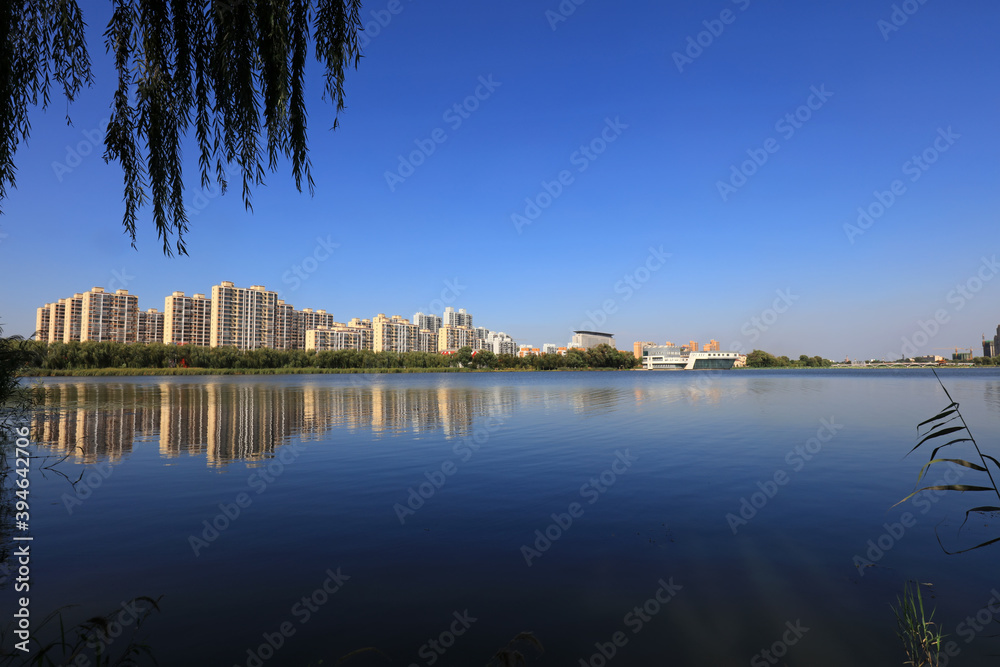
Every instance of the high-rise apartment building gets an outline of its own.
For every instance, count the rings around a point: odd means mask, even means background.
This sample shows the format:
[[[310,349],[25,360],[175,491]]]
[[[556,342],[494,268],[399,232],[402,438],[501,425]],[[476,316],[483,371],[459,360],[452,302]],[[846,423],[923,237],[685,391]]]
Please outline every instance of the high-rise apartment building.
[[[321,309],[315,311],[310,308],[306,308],[301,311],[293,311],[295,335],[294,344],[288,349],[305,349],[305,334],[309,329],[330,328],[336,324],[333,314]]]
[[[277,302],[275,310],[275,349],[285,350],[286,349],[296,349],[296,345],[299,339],[300,332],[298,328],[299,321],[296,315],[293,305],[279,299]],[[304,346],[304,332],[301,332]]]
[[[475,333],[471,327],[457,326],[450,326],[446,324],[438,331],[438,352],[454,352],[463,347],[470,347],[474,349]]]
[[[711,339],[710,342],[703,347],[703,351],[709,352],[710,351],[720,351],[720,345],[718,341]]]
[[[347,327],[358,331],[362,337],[362,350],[374,350],[374,340],[372,320],[367,318],[361,319],[357,318],[353,318],[347,322]]]
[[[464,327],[473,328],[473,316],[464,309],[460,309],[456,312],[453,307],[445,307],[442,325],[446,327]]]
[[[249,288],[239,288],[228,280],[212,287],[210,347],[232,346],[245,350],[264,347],[273,348],[275,344],[275,322],[277,303],[277,294],[260,285],[254,285]]]
[[[204,294],[197,293],[188,298],[182,291],[176,291],[165,298],[163,326],[163,342],[167,344],[182,345],[211,346],[211,300],[206,298]]]
[[[435,353],[438,351],[438,335],[437,331],[431,331],[427,329],[421,329],[418,333],[417,351]]]
[[[51,312],[50,308],[52,304],[45,304],[45,306],[37,308],[36,313],[36,328],[32,339],[40,341],[48,341],[50,328]]]
[[[82,295],[80,310],[80,333],[79,338],[80,342],[91,341],[99,342],[108,341],[123,343],[133,343],[138,341],[139,312],[137,296],[128,294],[128,290],[120,289],[113,293],[107,292],[101,287],[95,287]]]
[[[513,338],[503,332],[490,332],[485,339],[484,349],[490,349],[493,353],[498,355],[503,354],[517,354],[517,345]]]
[[[164,336],[164,314],[156,309],[152,308],[145,311],[139,311],[138,316],[138,329],[137,342],[142,343],[162,343]]]
[[[417,325],[419,329],[423,330],[425,329],[435,334],[440,329],[443,324],[442,317],[432,314],[425,315],[425,314],[421,312],[414,313],[413,324]]]
[[[699,351],[699,344],[696,342],[692,340],[693,341],[689,341],[688,348],[691,352],[695,352]]]
[[[60,301],[64,304],[63,327],[62,342],[77,342],[81,340],[81,329],[82,315],[83,293],[75,293],[74,296]]]
[[[319,352],[334,350],[363,350],[363,332],[357,328],[352,328],[336,322],[334,328],[323,327],[307,330],[305,336],[305,349]]]
[[[63,341],[65,330],[65,299],[60,299],[48,305],[49,311],[49,327],[47,341],[48,343],[59,342]]]
[[[372,321],[374,348],[375,352],[385,351],[402,352],[417,351],[419,346],[418,334],[420,330],[418,326],[397,315],[388,318],[380,312]]]

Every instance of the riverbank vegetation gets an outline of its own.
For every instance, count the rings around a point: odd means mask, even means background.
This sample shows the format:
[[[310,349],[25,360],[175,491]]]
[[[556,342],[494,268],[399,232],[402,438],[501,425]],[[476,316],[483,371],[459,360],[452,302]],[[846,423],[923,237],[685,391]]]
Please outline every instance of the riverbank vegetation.
[[[589,350],[569,350],[565,356],[552,353],[522,357],[463,347],[453,354],[421,352],[396,353],[349,350],[326,351],[278,350],[267,348],[246,351],[231,347],[174,346],[156,343],[146,344],[126,344],[107,342],[46,343],[37,341],[23,341],[26,368],[22,375],[131,375],[190,374],[370,372],[414,372],[470,370],[631,369],[640,363],[632,353],[619,351],[605,344]]]
[[[24,368],[29,362],[28,351],[33,343],[18,336],[6,337],[0,336],[0,444],[5,443],[11,434],[11,430],[25,415],[31,404],[30,388],[22,386],[18,378]]]
[[[747,355],[746,366],[750,368],[812,368],[829,367],[833,364],[830,360],[824,359],[818,356],[809,357],[806,355],[800,355],[798,359],[792,360],[786,356],[782,356],[776,357],[771,354],[761,350],[755,350]]]

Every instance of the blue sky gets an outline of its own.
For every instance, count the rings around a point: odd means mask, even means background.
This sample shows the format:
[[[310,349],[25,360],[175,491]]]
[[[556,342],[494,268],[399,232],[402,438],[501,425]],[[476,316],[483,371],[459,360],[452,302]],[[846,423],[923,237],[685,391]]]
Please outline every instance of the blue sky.
[[[1000,4],[980,1],[765,3],[760,0],[611,4],[605,0],[490,3],[373,0],[365,5],[366,55],[347,79],[347,109],[332,132],[333,106],[321,101],[321,71],[314,67],[308,92],[315,197],[296,192],[287,162],[254,192],[254,213],[246,212],[235,190],[222,197],[200,191],[194,159],[186,172],[191,217],[187,257],[163,258],[148,209],[142,212],[137,251],[123,234],[120,167],[105,165],[92,141],[108,116],[115,76],[101,36],[111,12],[107,1],[83,0],[96,81],[69,109],[74,125],[66,127],[62,100],[32,114],[32,137],[17,153],[18,179],[0,218],[0,316],[6,333],[31,334],[36,306],[95,286],[128,288],[145,308],[160,308],[171,291],[207,292],[221,280],[266,285],[298,308],[324,308],[342,319],[428,311],[436,301],[473,312],[476,324],[509,333],[521,344],[566,343],[578,327],[612,331],[622,349],[637,341],[719,340],[724,349],[764,349],[777,354],[864,358],[941,348],[976,346],[1000,324],[997,228],[1000,134],[997,130]]]

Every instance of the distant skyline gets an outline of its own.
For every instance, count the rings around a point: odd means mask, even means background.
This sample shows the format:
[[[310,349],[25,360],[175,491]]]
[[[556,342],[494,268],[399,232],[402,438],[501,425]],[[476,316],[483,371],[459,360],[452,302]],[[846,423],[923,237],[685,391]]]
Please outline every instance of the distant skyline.
[[[32,333],[36,307],[97,286],[138,294],[141,309],[161,308],[170,292],[207,293],[220,281],[264,285],[298,308],[326,309],[340,319],[439,312],[432,304],[468,309],[478,325],[507,332],[521,344],[564,343],[580,328],[612,332],[621,350],[638,341],[720,341],[722,350],[759,348],[777,355],[867,359],[899,355],[909,342],[917,354],[942,354],[992,338],[1000,321],[1000,256],[995,241],[1000,203],[1000,133],[997,129],[1000,6],[980,0],[954,4],[907,1],[793,5],[734,0],[685,4],[570,2],[483,4],[374,0],[363,5],[365,56],[345,80],[347,108],[332,132],[333,107],[321,100],[322,74],[313,62],[307,90],[315,196],[297,193],[286,161],[253,194],[253,214],[245,211],[237,191],[201,190],[193,143],[187,150],[188,257],[163,258],[148,208],[141,211],[136,251],[123,233],[122,172],[99,157],[116,77],[102,35],[112,8],[105,0],[82,0],[96,83],[69,106],[55,95],[47,112],[31,110],[32,136],[16,153],[17,178],[0,215],[0,319],[5,335]]]

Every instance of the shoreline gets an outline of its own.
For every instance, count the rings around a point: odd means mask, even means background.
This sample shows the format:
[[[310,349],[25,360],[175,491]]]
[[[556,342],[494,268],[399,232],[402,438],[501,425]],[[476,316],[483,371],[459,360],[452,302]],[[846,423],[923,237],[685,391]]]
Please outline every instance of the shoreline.
[[[21,378],[66,377],[143,377],[166,376],[229,376],[252,375],[315,375],[338,374],[411,374],[434,373],[533,373],[594,371],[601,372],[683,372],[658,370],[601,368],[563,368],[547,370],[528,369],[478,369],[443,367],[439,368],[377,368],[333,369],[309,367],[305,368],[256,368],[242,369],[220,368],[108,368],[86,369],[32,369],[17,376]],[[817,370],[826,371],[857,370],[925,370],[929,367],[900,366],[785,367],[725,369],[732,372]],[[989,366],[938,366],[934,369],[973,370],[977,368],[997,368]]]
[[[478,369],[444,367],[440,368],[370,368],[348,369],[302,368],[213,369],[209,368],[111,368],[89,369],[31,369],[17,377],[22,378],[65,377],[117,377],[188,376],[279,375],[359,374],[467,373],[510,373],[608,371],[631,370],[635,369],[589,368],[565,368],[549,370],[525,369]]]

